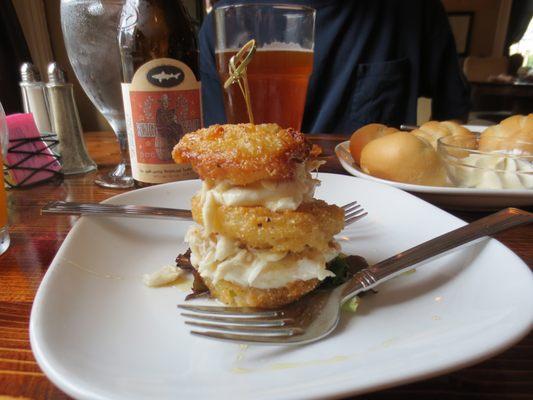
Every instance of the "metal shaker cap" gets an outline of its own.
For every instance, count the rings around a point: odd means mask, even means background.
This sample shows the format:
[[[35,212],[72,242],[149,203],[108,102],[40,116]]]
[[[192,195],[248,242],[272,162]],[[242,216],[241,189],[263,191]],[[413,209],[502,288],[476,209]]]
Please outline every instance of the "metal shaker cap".
[[[50,84],[62,84],[66,83],[66,80],[64,71],[60,68],[57,62],[52,62],[48,64],[47,72],[49,85]]]
[[[31,63],[27,62],[22,64],[20,69],[21,79],[22,83],[32,83],[39,82],[41,81],[40,74],[38,68]]]

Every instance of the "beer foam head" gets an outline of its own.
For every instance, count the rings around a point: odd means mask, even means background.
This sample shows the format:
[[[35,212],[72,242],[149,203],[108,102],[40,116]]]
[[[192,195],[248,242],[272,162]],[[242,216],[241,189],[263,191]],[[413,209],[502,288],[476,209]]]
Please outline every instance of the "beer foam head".
[[[258,46],[257,51],[284,51],[313,52],[313,49],[304,48],[299,43],[290,42],[292,43],[275,41],[270,43]],[[241,49],[237,48],[230,48],[226,49],[222,49],[216,50],[216,53],[231,52],[237,52]]]
[[[269,43],[262,46],[258,48],[258,50],[277,51],[295,51],[312,52],[312,49],[307,49],[301,46],[300,44],[296,43],[291,43],[275,41],[270,43]]]

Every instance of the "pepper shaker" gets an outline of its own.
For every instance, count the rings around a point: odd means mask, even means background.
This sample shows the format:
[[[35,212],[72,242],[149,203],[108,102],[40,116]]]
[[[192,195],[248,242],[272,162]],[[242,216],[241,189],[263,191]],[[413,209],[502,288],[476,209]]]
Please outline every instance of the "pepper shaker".
[[[78,112],[75,102],[73,92],[73,85],[66,82],[64,73],[59,67],[57,63],[53,62],[48,65],[48,82],[46,85],[48,101],[50,106],[52,126],[53,131],[57,134],[59,143],[59,151],[61,155],[62,172],[67,175],[73,174],[86,173],[96,169],[96,164],[90,157],[87,151],[84,140]]]

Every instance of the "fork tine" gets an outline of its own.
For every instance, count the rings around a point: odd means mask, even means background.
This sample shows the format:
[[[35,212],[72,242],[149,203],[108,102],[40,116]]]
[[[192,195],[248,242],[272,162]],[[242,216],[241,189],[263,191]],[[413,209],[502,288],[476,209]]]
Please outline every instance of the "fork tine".
[[[345,224],[354,222],[358,219],[353,219],[356,218],[364,214],[366,215],[366,212],[363,210],[359,210],[357,211],[346,215],[344,220]]]
[[[303,333],[303,330],[299,328],[273,327],[258,327],[234,326],[221,324],[207,323],[191,321],[185,321],[185,324],[197,327],[208,329],[212,329],[217,331],[245,333],[268,336],[292,336]]]
[[[369,214],[367,212],[363,212],[362,214],[355,215],[345,220],[345,226],[347,226],[361,219],[367,215]]]
[[[345,213],[345,219],[344,217],[345,226],[349,225],[359,220],[368,214],[356,200],[352,202],[347,204],[341,207]]]
[[[354,210],[346,214],[345,215],[345,220],[348,219],[349,219],[354,216],[361,215],[359,214],[367,212],[362,208],[359,208],[359,209]]]
[[[353,201],[353,202],[348,203],[340,207],[344,210],[345,210],[353,206],[358,204],[357,201]]]
[[[204,314],[216,314],[238,316],[253,318],[270,317],[283,316],[283,312],[278,310],[265,310],[256,308],[240,307],[209,306],[191,305],[179,304],[178,308],[189,311]]]
[[[356,211],[361,210],[362,210],[362,206],[360,205],[356,205],[349,208],[350,209],[345,209],[345,215],[347,215]]]
[[[289,318],[279,319],[263,319],[255,318],[233,317],[225,317],[205,314],[183,313],[179,314],[188,318],[192,318],[197,320],[210,322],[231,324],[237,326],[247,326],[266,327],[285,326],[289,325],[295,321]]]
[[[358,215],[364,212],[365,212],[365,210],[361,208],[359,208],[345,214],[345,220],[349,219],[354,216]]]
[[[357,206],[353,208],[345,211],[345,217],[346,219],[349,215],[362,210],[364,211],[364,210],[361,206]]]
[[[353,202],[349,203],[341,207],[341,208],[345,210],[352,209],[353,207],[357,207],[361,205],[356,201]]]
[[[214,332],[210,331],[203,332],[195,331],[189,332],[193,335],[219,340],[225,341],[245,343],[264,344],[274,344],[285,343],[285,340],[294,337],[290,335],[282,336],[263,336],[245,335],[229,333]]]

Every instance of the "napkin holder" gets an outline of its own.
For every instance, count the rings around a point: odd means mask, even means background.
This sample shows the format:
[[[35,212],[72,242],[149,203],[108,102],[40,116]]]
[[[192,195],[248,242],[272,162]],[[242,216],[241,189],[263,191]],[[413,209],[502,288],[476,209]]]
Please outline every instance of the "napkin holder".
[[[4,162],[4,175],[5,185],[10,188],[27,187],[42,182],[58,179],[62,178],[61,170],[60,157],[52,151],[58,145],[58,141],[55,135],[47,134],[42,135],[37,128],[32,114],[14,114],[6,117],[9,139],[7,152]]]

